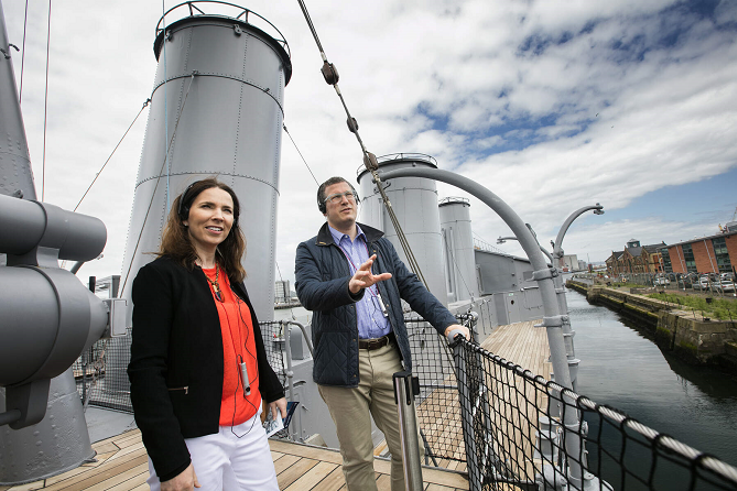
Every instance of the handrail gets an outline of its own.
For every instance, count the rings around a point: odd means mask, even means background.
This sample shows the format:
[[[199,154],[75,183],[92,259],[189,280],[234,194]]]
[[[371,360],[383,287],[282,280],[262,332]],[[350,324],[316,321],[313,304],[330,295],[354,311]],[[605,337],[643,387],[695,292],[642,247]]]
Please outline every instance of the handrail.
[[[249,19],[250,13],[265,22],[268,26],[264,32],[272,37],[286,52],[291,60],[291,52],[285,37],[275,25],[259,14],[253,11],[233,3],[217,0],[192,0],[178,4],[166,11],[157,23],[155,31],[156,39],[168,26],[168,24],[164,24],[166,17],[175,10],[186,7],[190,15],[182,16],[179,20],[188,17],[194,17],[202,15],[220,15],[218,14],[208,14],[194,4],[215,4],[234,8],[238,14],[232,18],[254,26],[262,30],[260,26],[253,23]],[[273,36],[275,32],[278,36]]]

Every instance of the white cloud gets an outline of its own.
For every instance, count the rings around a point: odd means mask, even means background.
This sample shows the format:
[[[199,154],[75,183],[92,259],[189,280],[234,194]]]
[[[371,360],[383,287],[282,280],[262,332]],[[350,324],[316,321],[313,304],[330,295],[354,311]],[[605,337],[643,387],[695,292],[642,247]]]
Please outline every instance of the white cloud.
[[[737,166],[737,44],[728,22],[737,18],[734,2],[722,1],[714,14],[723,27],[716,30],[708,19],[695,24],[674,8],[666,26],[687,26],[674,45],[652,42],[663,34],[658,14],[670,1],[585,2],[557,1],[520,2],[382,0],[370,3],[344,2],[339,9],[325,1],[308,4],[326,53],[341,73],[340,86],[369,150],[375,153],[418,152],[434,155],[441,168],[452,169],[488,187],[508,203],[543,236],[552,236],[569,212],[599,200],[609,210],[623,210],[635,200],[661,187],[699,181]],[[72,209],[151,91],[156,62],[152,50],[154,30],[162,5],[141,0],[113,3],[79,0],[72,6],[54,3],[46,160],[46,201]],[[362,157],[338,99],[319,73],[322,61],[297,4],[253,0],[247,5],[276,25],[290,42],[294,72],[285,92],[285,123],[319,181],[337,173],[354,181]],[[113,274],[120,270],[145,126],[146,109],[79,210],[102,218],[109,228],[105,260],[85,266],[82,274]],[[277,254],[283,276],[292,277],[295,244],[313,235],[323,220],[314,203],[316,185],[288,137],[283,135]],[[566,240],[566,251],[587,250],[592,260],[601,260],[635,235],[644,243],[675,240],[712,232],[716,224],[686,222],[669,217],[613,221],[606,216],[580,218]],[[37,186],[41,184],[46,6],[31,4],[24,75],[23,109]],[[483,205],[473,202],[474,231],[489,241],[508,231]],[[3,3],[11,43],[22,45],[23,2]],[[637,46],[643,53],[611,49],[615,42]],[[543,44],[536,54],[521,49],[530,39]],[[439,187],[441,196],[464,194],[444,185]],[[676,239],[670,231],[677,229],[690,232]],[[16,79],[20,77],[19,56],[15,54]]]

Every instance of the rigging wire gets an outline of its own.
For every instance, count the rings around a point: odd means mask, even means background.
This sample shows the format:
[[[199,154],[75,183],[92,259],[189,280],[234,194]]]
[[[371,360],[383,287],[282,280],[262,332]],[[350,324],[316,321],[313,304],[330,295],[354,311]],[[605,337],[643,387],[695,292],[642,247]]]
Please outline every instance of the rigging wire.
[[[75,207],[73,211],[76,212],[79,207],[109,162],[139,117],[143,111],[150,103],[151,99],[150,98],[145,101],[140,110],[119,141],[105,162],[97,173],[95,177]]]
[[[289,132],[285,124],[283,122],[283,128],[289,137],[298,153],[302,159],[308,170],[318,186],[318,188],[320,184],[316,178],[312,170],[308,164],[302,153],[298,147],[296,143]]]
[[[349,129],[356,137],[363,155],[363,162],[367,170],[371,175],[381,197],[411,269],[427,288],[428,284],[423,275],[418,262],[413,253],[390,201],[385,191],[378,173],[378,162],[375,155],[367,150],[359,134],[357,121],[351,114],[338,84],[339,77],[336,67],[328,60],[304,0],[298,0],[300,7],[320,53],[323,63],[321,70],[326,83],[333,86],[339,98],[347,116],[347,124]]]
[[[41,201],[44,201],[45,192],[46,148],[47,122],[48,94],[49,69],[50,47],[51,20],[52,6],[52,0],[49,1],[47,28],[46,64],[45,84],[44,105],[43,141],[42,172],[42,186]]]
[[[23,38],[22,46],[21,63],[20,83],[19,94],[19,105],[22,105],[23,77],[24,71],[25,50],[26,42],[27,23],[28,17],[28,10],[29,0],[26,0],[25,5],[24,19]]]
[[[146,211],[134,249],[130,256],[131,260],[128,267],[123,284],[120,289],[122,293],[125,289],[126,285],[129,278],[132,266],[142,238],[143,230],[150,214],[151,210],[158,187],[161,181],[162,173],[167,162],[167,158],[165,158],[161,165],[151,197],[149,204]],[[185,93],[179,113],[175,122],[171,138],[166,146],[166,155],[168,155],[175,138],[177,129],[187,101],[188,95],[192,86],[197,73],[194,70],[190,77],[190,83]],[[169,83],[165,81],[165,84]]]

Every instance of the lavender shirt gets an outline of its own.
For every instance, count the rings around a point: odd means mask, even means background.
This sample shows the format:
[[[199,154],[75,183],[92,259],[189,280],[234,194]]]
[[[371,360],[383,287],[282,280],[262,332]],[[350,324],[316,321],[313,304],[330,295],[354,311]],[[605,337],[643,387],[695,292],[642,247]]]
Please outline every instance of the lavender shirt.
[[[391,326],[387,317],[383,315],[380,301],[378,297],[379,293],[377,286],[373,285],[366,290],[361,300],[356,303],[356,308],[359,338],[366,339],[383,337],[391,331]],[[349,264],[351,274],[355,274],[356,270],[369,259],[366,236],[357,224],[357,236],[353,242],[348,235],[340,232],[328,225],[334,241],[344,253]]]

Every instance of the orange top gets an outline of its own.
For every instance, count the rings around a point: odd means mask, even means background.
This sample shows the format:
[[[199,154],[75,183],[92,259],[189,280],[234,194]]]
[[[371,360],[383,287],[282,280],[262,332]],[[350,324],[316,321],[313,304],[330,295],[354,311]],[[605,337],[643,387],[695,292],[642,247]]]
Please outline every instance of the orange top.
[[[210,269],[203,269],[207,277],[213,282],[217,281],[223,301],[218,300],[212,282],[210,287],[218,312],[223,340],[224,370],[223,389],[219,425],[224,426],[233,426],[241,424],[255,415],[261,401],[254,334],[250,309],[247,304],[234,294],[226,274],[218,267]],[[246,362],[251,391],[249,396],[245,396],[241,379],[240,361]]]

